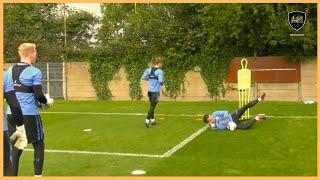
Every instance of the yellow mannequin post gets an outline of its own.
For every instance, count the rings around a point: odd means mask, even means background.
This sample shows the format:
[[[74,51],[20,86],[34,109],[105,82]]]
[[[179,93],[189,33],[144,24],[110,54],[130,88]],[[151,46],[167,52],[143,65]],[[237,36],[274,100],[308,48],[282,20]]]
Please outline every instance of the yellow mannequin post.
[[[242,69],[238,70],[238,91],[239,107],[239,108],[243,107],[245,104],[249,103],[250,99],[251,77],[251,72],[248,68],[247,70],[247,61],[245,58],[241,60],[241,68]],[[250,110],[248,109],[243,115],[241,118],[241,120],[249,119],[250,115]]]

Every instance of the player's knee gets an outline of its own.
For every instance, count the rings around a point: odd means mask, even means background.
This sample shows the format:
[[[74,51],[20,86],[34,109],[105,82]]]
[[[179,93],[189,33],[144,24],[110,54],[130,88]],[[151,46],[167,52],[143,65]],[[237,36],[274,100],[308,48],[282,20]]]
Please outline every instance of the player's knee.
[[[155,108],[157,103],[158,102],[152,102],[151,104],[152,108]]]

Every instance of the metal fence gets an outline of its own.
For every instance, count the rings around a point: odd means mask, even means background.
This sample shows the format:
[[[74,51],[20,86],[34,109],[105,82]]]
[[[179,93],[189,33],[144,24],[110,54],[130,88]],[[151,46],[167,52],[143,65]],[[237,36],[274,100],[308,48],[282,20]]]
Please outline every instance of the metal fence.
[[[66,99],[66,93],[65,74],[65,63],[52,63],[44,62],[40,62],[35,64],[35,67],[39,68],[42,72],[43,76],[43,83],[42,85],[44,94],[45,93],[49,93],[51,98],[61,98]]]

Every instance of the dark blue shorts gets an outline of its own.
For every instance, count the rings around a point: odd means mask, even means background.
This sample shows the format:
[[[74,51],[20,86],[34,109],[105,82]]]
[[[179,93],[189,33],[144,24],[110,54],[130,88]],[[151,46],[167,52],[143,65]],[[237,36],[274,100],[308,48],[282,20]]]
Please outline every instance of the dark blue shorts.
[[[37,141],[42,141],[44,138],[44,133],[42,121],[40,115],[24,115],[23,118],[25,119],[23,119],[25,127],[28,143],[33,143]],[[8,115],[9,132],[10,136],[16,131],[16,126],[12,119],[12,115]]]

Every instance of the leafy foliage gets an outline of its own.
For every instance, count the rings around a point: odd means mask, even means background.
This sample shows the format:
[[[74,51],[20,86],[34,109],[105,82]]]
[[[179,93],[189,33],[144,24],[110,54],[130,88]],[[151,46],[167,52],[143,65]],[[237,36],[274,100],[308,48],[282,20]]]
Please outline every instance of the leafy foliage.
[[[100,99],[110,99],[112,96],[111,92],[108,86],[108,82],[112,80],[113,76],[118,70],[120,66],[118,62],[114,60],[114,57],[111,52],[109,52],[102,50],[98,49],[93,52],[95,53],[90,53],[88,57],[90,59],[89,68],[89,72],[91,75],[91,81],[96,91],[97,95]]]
[[[112,95],[108,87],[108,83],[120,67],[125,67],[129,83],[130,95],[132,99],[139,99],[143,96],[140,84],[140,78],[144,70],[155,57],[160,56],[165,59],[164,67],[166,94],[174,99],[182,93],[186,72],[196,67],[201,69],[200,73],[208,88],[208,93],[211,98],[217,98],[224,95],[228,88],[224,86],[224,78],[227,72],[230,61],[233,57],[264,56],[274,55],[287,57],[288,60],[297,61],[303,61],[312,56],[316,56],[317,44],[317,36],[316,31],[317,23],[316,4],[210,4],[137,4],[101,4],[101,10],[103,17],[100,21],[89,13],[75,11],[68,8],[67,28],[68,32],[68,43],[67,52],[69,59],[76,60],[87,59],[89,63],[91,78],[99,99],[111,99]],[[4,4],[4,24],[5,58],[6,62],[12,62],[17,61],[16,49],[19,44],[26,41],[38,44],[39,57],[40,61],[61,61],[61,55],[65,53],[63,30],[63,19],[61,13],[61,4]],[[288,25],[287,13],[294,10],[302,10],[307,12],[307,18],[304,28],[297,32]],[[289,36],[297,33],[305,34],[303,36]],[[98,21],[101,26],[95,35]],[[97,39],[96,43],[92,41],[93,37]]]
[[[37,48],[40,60],[49,59],[60,59],[59,53],[62,49],[62,44],[59,43],[59,37],[57,33],[56,21],[55,17],[58,10],[57,4],[5,4],[4,7],[4,56],[6,62],[15,62],[19,61],[17,50],[18,46],[23,42],[32,42],[37,44]]]
[[[217,98],[224,95],[228,88],[224,86],[224,79],[231,59],[236,56],[259,56],[278,55],[285,56],[294,61],[303,60],[307,57],[316,55],[316,4],[310,4],[137,4],[136,10],[133,4],[102,4],[103,15],[102,26],[99,33],[100,45],[107,50],[117,51],[113,60],[118,62],[113,69],[123,66],[127,72],[127,78],[130,83],[130,94],[133,100],[142,98],[139,79],[147,65],[155,56],[162,56],[166,60],[164,65],[166,94],[175,99],[183,90],[183,84],[186,72],[197,66],[201,69],[200,73],[206,84],[211,98]],[[296,33],[287,23],[287,12],[300,9],[307,11],[308,16],[305,26],[299,33],[305,33],[303,37],[291,37],[290,33]],[[110,60],[101,62],[111,64]]]
[[[20,44],[24,42],[31,42],[37,44],[38,57],[38,61],[45,61],[49,62],[56,61],[62,61],[61,56],[65,54],[66,48],[70,60],[78,60],[87,54],[92,45],[91,39],[94,35],[94,31],[93,26],[98,22],[97,18],[86,12],[82,11],[76,11],[67,7],[67,48],[64,47],[64,36],[63,13],[61,4],[46,4],[38,3],[34,4],[28,3],[21,3],[9,4],[5,3],[4,6],[4,55],[6,62],[16,62],[20,60],[17,53],[17,49]]]

